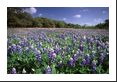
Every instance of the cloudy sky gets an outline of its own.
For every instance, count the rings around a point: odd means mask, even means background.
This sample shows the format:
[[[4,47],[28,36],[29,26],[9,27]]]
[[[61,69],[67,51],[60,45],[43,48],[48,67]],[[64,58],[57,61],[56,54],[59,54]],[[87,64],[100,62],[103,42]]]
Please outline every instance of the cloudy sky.
[[[23,8],[25,12],[31,13],[30,14],[34,17],[44,17],[53,19],[58,20],[62,20],[66,22],[66,23],[70,23],[83,25],[85,24],[90,25],[94,25],[102,22],[106,19],[109,19],[109,8],[107,7],[30,7],[26,8]]]

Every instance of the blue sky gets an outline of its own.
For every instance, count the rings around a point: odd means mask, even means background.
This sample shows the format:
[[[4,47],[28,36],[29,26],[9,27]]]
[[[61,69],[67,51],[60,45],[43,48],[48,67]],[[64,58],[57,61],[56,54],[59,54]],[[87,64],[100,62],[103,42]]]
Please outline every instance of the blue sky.
[[[70,23],[84,25],[84,24],[91,25],[95,25],[102,22],[106,19],[109,19],[109,8],[107,7],[28,7],[24,8],[24,11],[29,13],[34,17],[43,17],[50,18],[52,19],[65,21],[66,23]]]

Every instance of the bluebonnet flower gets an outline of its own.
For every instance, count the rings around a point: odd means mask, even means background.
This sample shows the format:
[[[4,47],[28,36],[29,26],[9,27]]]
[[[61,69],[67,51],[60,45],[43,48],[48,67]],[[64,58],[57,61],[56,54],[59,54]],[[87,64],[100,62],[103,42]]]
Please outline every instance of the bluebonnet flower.
[[[11,46],[8,46],[8,53],[7,51],[8,55],[9,55],[15,52],[16,52],[17,48],[16,44],[12,44]]]
[[[51,70],[50,66],[48,66],[45,71],[46,74],[51,74],[52,72],[52,68]]]
[[[73,35],[74,39],[77,39],[77,36],[75,34],[74,37]]]
[[[48,50],[45,48],[41,48],[42,50],[42,52],[46,52]]]
[[[106,46],[105,43],[102,43],[101,46],[103,49],[107,47]]]
[[[24,47],[24,43],[25,45],[24,41],[20,41],[19,44],[20,45]]]
[[[51,38],[49,38],[47,39],[49,43],[53,43],[53,39]]]
[[[66,49],[69,54],[71,49],[70,47],[72,46],[68,45],[67,49]]]
[[[41,55],[40,54],[36,54],[36,58],[40,63],[41,61]]]
[[[11,47],[12,52],[15,52],[17,48],[15,44],[12,44]]]
[[[90,39],[91,38],[87,37],[87,43],[90,43]]]
[[[94,41],[94,40],[91,36],[90,41],[91,45]]]
[[[28,47],[33,50],[34,48],[34,44],[33,46],[32,44]]]
[[[23,47],[25,47],[29,45],[29,43],[30,42],[26,41],[23,40],[19,42],[19,46],[20,45]]]
[[[76,53],[79,57],[81,53],[79,48]]]
[[[42,42],[39,42],[37,45],[38,48],[42,48]]]
[[[18,73],[16,72],[16,68],[12,68],[12,69],[11,73],[14,74]]]
[[[87,39],[85,35],[83,37],[83,41],[87,41]]]
[[[25,47],[25,51],[28,55],[30,51],[29,47]]]
[[[63,63],[61,60],[59,63],[58,61],[58,67],[62,67]]]
[[[41,52],[38,50],[36,50],[35,53],[36,58],[41,64]]]
[[[60,49],[59,47],[56,47],[55,51],[54,51],[57,55],[59,53]]]
[[[92,51],[91,58],[94,59],[95,55],[95,51]]]
[[[100,41],[96,40],[96,46],[99,47],[100,45]]]
[[[102,53],[101,52],[99,59],[100,64],[102,64],[105,57],[106,56]]]
[[[96,73],[96,61],[94,59],[92,62],[92,72],[95,73]]]
[[[73,60],[76,61],[77,61],[78,57],[78,55],[76,54],[73,55]]]
[[[60,38],[65,39],[65,37],[62,33],[62,35],[60,35]]]
[[[62,59],[66,58],[65,57],[64,50],[61,55]]]
[[[56,54],[52,48],[48,55],[49,56],[49,60],[50,58],[53,62],[54,60],[55,62]]]
[[[56,55],[56,53],[51,53],[51,60],[54,61],[55,61]]]
[[[85,57],[86,62],[87,66],[90,62],[90,57],[88,53]]]
[[[10,55],[12,52],[11,46],[9,46],[7,51],[7,55]]]
[[[74,60],[72,59],[74,58],[70,58],[68,62],[69,67],[70,66],[74,66],[75,64]]]
[[[84,45],[80,44],[79,48],[83,53],[83,46]]]
[[[81,63],[81,67],[82,66],[86,65],[86,60],[84,58]]]
[[[20,55],[22,52],[22,47],[19,45],[17,45],[17,51]]]

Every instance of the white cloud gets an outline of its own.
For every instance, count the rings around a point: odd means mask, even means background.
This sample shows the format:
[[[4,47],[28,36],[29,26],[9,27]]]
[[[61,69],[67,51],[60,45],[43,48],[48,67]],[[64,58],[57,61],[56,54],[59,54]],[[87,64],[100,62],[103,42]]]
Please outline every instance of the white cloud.
[[[80,12],[85,12],[89,11],[89,9],[81,9]]]
[[[84,9],[81,11],[86,12],[88,11],[88,9]]]
[[[37,11],[37,9],[33,7],[28,8],[24,9],[24,13],[25,12],[32,14],[36,13]]]
[[[98,18],[93,20],[96,22],[99,22],[103,20],[100,18]]]
[[[42,15],[42,13],[39,13],[38,16],[41,17]]]
[[[81,18],[81,15],[79,14],[73,16],[76,18]]]
[[[63,18],[64,22],[67,18]]]
[[[107,11],[102,11],[103,14],[107,13],[105,12]]]

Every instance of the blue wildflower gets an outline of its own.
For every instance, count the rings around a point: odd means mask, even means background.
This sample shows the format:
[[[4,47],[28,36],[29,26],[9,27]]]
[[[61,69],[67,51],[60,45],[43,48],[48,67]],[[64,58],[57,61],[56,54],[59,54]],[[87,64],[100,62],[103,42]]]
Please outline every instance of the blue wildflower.
[[[96,73],[96,61],[94,59],[92,62],[92,72],[95,73]]]
[[[83,53],[83,46],[84,45],[80,44],[79,48]]]
[[[52,73],[52,69],[50,67],[49,65],[45,71],[46,74],[51,74]]]
[[[56,54],[53,49],[52,49],[48,55],[50,60],[51,59],[53,61],[55,61],[56,55]]]
[[[85,57],[86,62],[87,66],[90,62],[90,57],[88,53]]]
[[[63,66],[63,62],[61,61],[59,62],[58,63],[58,67],[62,67]]]
[[[100,64],[102,64],[105,57],[106,56],[102,53],[101,52],[99,59]]]
[[[78,55],[76,54],[73,55],[73,60],[76,61],[77,61],[78,57]]]
[[[81,67],[82,66],[86,65],[86,60],[84,58],[81,63]]]
[[[20,55],[22,52],[22,47],[19,45],[17,45],[17,51]]]
[[[11,73],[14,74],[18,73],[16,72],[16,68],[12,68],[12,69]]]
[[[74,58],[70,58],[69,62],[68,60],[68,65],[70,66],[74,66],[75,64],[75,63],[73,59]]]
[[[95,51],[92,51],[91,58],[94,59],[95,55]]]
[[[39,50],[36,50],[35,53],[36,58],[40,63],[41,61],[41,54]]]
[[[11,47],[12,52],[15,52],[17,48],[15,44],[12,44]]]
[[[25,51],[28,55],[30,51],[29,47],[25,47]]]

